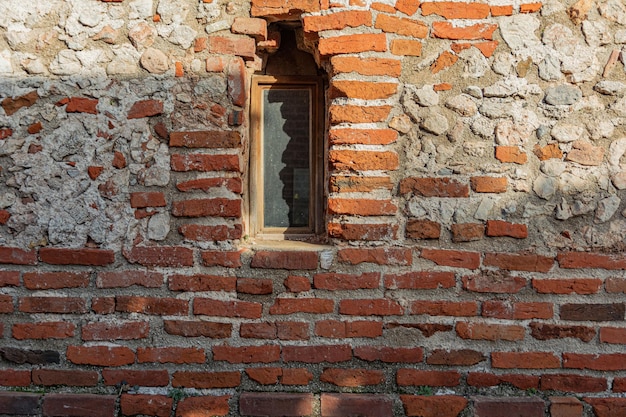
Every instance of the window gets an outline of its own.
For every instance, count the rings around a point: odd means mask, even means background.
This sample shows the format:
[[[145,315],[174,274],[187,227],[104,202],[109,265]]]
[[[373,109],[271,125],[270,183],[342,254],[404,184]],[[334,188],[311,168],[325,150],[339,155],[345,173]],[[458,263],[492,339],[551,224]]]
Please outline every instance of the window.
[[[320,232],[322,199],[322,168],[323,152],[320,121],[322,84],[320,77],[282,76],[254,76],[252,84],[251,120],[250,207],[251,232],[254,236],[269,238],[303,238]]]

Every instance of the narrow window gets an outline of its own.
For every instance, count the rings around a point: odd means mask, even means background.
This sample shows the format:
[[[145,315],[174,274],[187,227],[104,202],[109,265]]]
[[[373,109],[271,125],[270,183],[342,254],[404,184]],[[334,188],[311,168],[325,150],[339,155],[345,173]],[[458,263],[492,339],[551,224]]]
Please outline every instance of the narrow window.
[[[301,238],[318,233],[320,225],[320,213],[322,204],[321,159],[323,155],[319,124],[321,108],[320,104],[322,85],[320,78],[304,76],[255,76],[252,83],[251,122],[252,139],[250,180],[251,210],[251,224],[253,234],[260,237]]]

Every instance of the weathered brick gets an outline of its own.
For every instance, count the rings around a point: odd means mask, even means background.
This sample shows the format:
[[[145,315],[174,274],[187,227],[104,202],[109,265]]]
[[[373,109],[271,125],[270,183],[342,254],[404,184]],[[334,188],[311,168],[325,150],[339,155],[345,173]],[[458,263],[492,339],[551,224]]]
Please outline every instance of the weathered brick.
[[[369,248],[357,249],[347,248],[338,250],[338,257],[340,261],[354,265],[362,263],[372,263],[380,265],[412,265],[412,252],[410,249],[396,248]]]
[[[334,301],[330,299],[312,298],[276,298],[273,305],[269,309],[269,314],[282,315],[298,313],[323,314],[328,313],[332,313],[334,309]]]
[[[98,384],[99,377],[98,372],[94,371],[73,370],[53,369],[32,369],[32,380],[35,385],[52,386],[61,385],[70,386],[85,387],[89,386],[92,387]]]
[[[549,272],[554,264],[554,259],[550,257],[533,254],[515,253],[485,253],[483,263],[486,266],[490,266],[509,271]]]
[[[549,398],[550,404],[550,413],[551,417],[583,417],[583,404],[579,399],[571,397],[553,397],[555,396]]]
[[[23,274],[24,287],[33,290],[56,289],[69,288],[86,288],[89,284],[89,273],[85,272],[29,272]]]
[[[375,417],[389,417],[393,416],[393,401],[389,396],[378,394],[355,394],[343,393],[339,394],[323,393],[321,396],[321,417],[343,417],[348,416]]]
[[[19,311],[30,313],[59,313],[57,314],[84,313],[88,312],[85,299],[74,297],[44,297],[33,296],[29,297],[22,297],[19,299],[18,306]]]
[[[421,3],[420,7],[424,16],[436,14],[447,19],[483,19],[488,17],[490,12],[490,8],[488,4],[455,2],[449,1],[445,1],[441,2],[425,2]]]
[[[228,414],[230,409],[228,402],[230,398],[229,394],[221,396],[198,396],[185,398],[177,404],[176,413],[176,417],[220,416],[224,416]]]
[[[470,184],[473,191],[479,193],[505,193],[507,190],[507,186],[508,182],[506,177],[479,176],[480,177],[470,177]]]
[[[231,268],[238,268],[242,266],[241,257],[241,251],[225,251],[202,251],[201,256],[202,262],[204,266],[221,266]]]
[[[119,312],[138,313],[157,315],[186,315],[188,312],[188,300],[169,297],[153,297],[131,296],[116,296],[116,301],[115,310]]]
[[[546,323],[531,322],[529,326],[531,330],[532,337],[539,340],[547,340],[565,338],[577,338],[584,342],[590,342],[595,336],[597,331],[593,328],[584,326],[558,325]]]
[[[476,316],[478,311],[478,303],[473,301],[458,302],[446,301],[417,300],[411,302],[409,309],[409,314],[418,315],[423,314],[434,316],[448,316],[467,317]]]
[[[516,146],[495,146],[495,158],[504,163],[513,163],[522,165],[527,162],[527,154],[521,150]]]
[[[393,33],[404,36],[425,39],[428,35],[428,26],[421,21],[383,14],[378,14],[375,25],[376,28],[388,33]]]
[[[383,329],[382,322],[376,321],[347,321],[326,320],[315,323],[315,333],[317,336],[329,338],[374,338],[382,336]]]
[[[211,172],[215,171],[238,172],[240,171],[240,164],[238,155],[228,154],[222,154],[218,155],[210,154],[176,154],[171,154],[170,164],[173,171],[180,172]]]
[[[267,39],[267,21],[263,19],[257,18],[240,17],[236,17],[233,22],[231,29],[231,33],[242,34],[252,36],[258,41],[263,41]]]
[[[133,286],[138,286],[148,288],[158,288],[162,286],[164,279],[162,273],[134,270],[128,270],[124,271],[110,271],[98,273],[96,281],[96,288],[125,288]]]
[[[313,282],[315,289],[332,290],[345,290],[368,289],[376,289],[379,287],[380,279],[380,273],[374,272],[369,273],[355,274],[329,273],[315,274]]]
[[[330,178],[329,191],[341,193],[348,192],[368,192],[376,190],[388,190],[392,189],[391,181],[389,176],[366,177],[351,175],[332,175]]]
[[[330,123],[334,125],[342,123],[371,123],[384,122],[388,117],[391,111],[391,106],[370,106],[348,105],[340,105],[334,104],[330,106],[329,111]]]
[[[481,240],[484,236],[485,232],[485,228],[484,224],[480,223],[462,223],[458,224],[451,224],[452,241],[456,243],[461,242],[467,242]]]
[[[355,387],[373,385],[377,385],[385,381],[383,373],[379,370],[327,368],[322,371],[319,381],[342,387]],[[340,414],[332,414],[335,415],[342,415]]]
[[[420,0],[396,0],[395,8],[401,12],[409,16],[415,14],[419,8]]]
[[[166,206],[165,195],[161,192],[135,192],[130,194],[130,203],[131,207],[135,208],[156,207],[162,207]]]
[[[97,266],[105,266],[111,264],[115,261],[115,254],[113,250],[93,249],[87,248],[77,249],[61,248],[45,247],[40,249],[39,254],[40,260],[45,263],[57,265],[74,265]]]
[[[305,346],[283,346],[282,351],[283,361],[288,362],[322,363],[326,362],[333,363],[348,361],[352,359],[352,350],[350,345],[324,345],[322,346],[309,345]]]
[[[233,55],[240,56],[247,59],[254,59],[256,52],[256,43],[254,38],[248,37],[233,37],[209,36],[208,45],[208,49],[210,53],[228,55]]]
[[[469,291],[485,293],[517,293],[526,287],[527,281],[524,277],[512,276],[507,273],[503,273],[500,271],[485,271],[481,274],[463,277],[463,288]]]
[[[563,353],[563,368],[578,369],[586,369],[600,371],[621,371],[626,370],[626,354],[622,353],[604,354],[589,354],[567,353]]]
[[[144,266],[181,267],[188,266],[192,266],[194,262],[193,257],[193,250],[185,247],[149,246],[135,246],[128,252],[123,255],[132,263],[138,263]]]
[[[600,342],[605,343],[622,344],[626,344],[626,328],[606,327],[600,328]]]
[[[396,152],[388,151],[372,151],[350,150],[330,150],[328,156],[330,167],[335,170],[340,171],[357,171],[380,170],[396,170],[399,166],[399,158]]]
[[[278,362],[280,359],[281,348],[277,345],[243,346],[236,347],[225,345],[218,346],[213,346],[213,361],[225,361],[229,363],[269,363]]]
[[[457,322],[455,328],[458,336],[464,339],[499,341],[497,340],[514,341],[523,340],[525,335],[524,327],[517,325],[509,325],[499,324],[481,323],[477,322],[473,323],[465,322]]]
[[[592,406],[595,413],[597,417],[619,417],[625,415],[626,411],[626,398],[584,398],[584,401],[588,403]]]
[[[17,392],[0,392],[0,414],[8,416],[17,415],[40,415],[41,413],[39,402],[42,396],[40,394]]]
[[[385,52],[387,48],[387,39],[385,34],[353,34],[333,37],[323,38],[319,40],[318,48],[320,55],[324,56],[353,53],[368,52]]]
[[[491,355],[492,367],[496,368],[511,369],[509,368],[526,369],[542,369],[561,368],[561,363],[560,358],[555,355],[551,352],[492,352]]]
[[[336,128],[329,131],[329,140],[331,144],[339,145],[344,144],[386,145],[396,141],[398,137],[398,133],[394,130],[390,129],[360,129]]]
[[[120,408],[122,413],[127,416],[136,415],[148,415],[158,417],[169,417],[172,409],[174,400],[164,395],[132,394],[122,394],[120,400]]]
[[[2,100],[0,104],[3,108],[7,116],[11,116],[20,109],[24,107],[30,107],[36,103],[39,98],[38,94],[36,90],[15,98],[11,97],[8,97]]]
[[[497,28],[497,24],[479,23],[472,25],[455,27],[451,22],[433,22],[432,27],[432,32],[431,36],[436,38],[458,40],[464,39],[471,40],[475,40],[484,39],[489,40],[493,39],[493,34]]]
[[[370,26],[372,25],[372,15],[370,11],[364,10],[352,10],[348,11],[342,11],[321,15],[308,15],[303,17],[303,28],[305,32],[318,32],[326,30],[341,30],[349,27]]]
[[[569,269],[588,268],[593,268],[613,270],[622,270],[626,269],[626,259],[621,254],[611,255],[583,252],[563,252],[558,254],[557,259],[560,267]]]
[[[533,2],[535,3],[530,3],[520,4],[520,13],[532,13],[536,12],[540,10],[542,6],[542,2]]]
[[[477,252],[461,251],[449,250],[431,249],[423,248],[419,257],[430,260],[439,265],[471,269],[477,269],[480,265],[480,254]]]
[[[372,316],[372,315],[376,316],[403,315],[403,307],[396,301],[388,299],[344,299],[339,301],[339,313],[347,315]]]
[[[626,306],[624,303],[604,304],[579,304],[569,303],[561,305],[560,310],[560,316],[562,320],[589,321],[625,321]]]
[[[427,364],[432,365],[459,366],[468,366],[475,365],[486,360],[485,354],[474,350],[466,349],[454,350],[434,349],[429,355],[426,361]]]
[[[210,226],[206,225],[190,224],[186,224],[179,227],[178,231],[184,238],[188,240],[208,242],[217,241],[222,241],[241,238],[243,234],[243,230],[241,225],[236,225],[233,227],[229,227],[225,225]]]
[[[330,61],[333,74],[342,73],[348,73],[355,72],[362,75],[373,76],[377,75],[382,76],[399,77],[401,73],[401,63],[399,60],[383,58],[366,58],[346,56],[338,55],[340,56],[333,56]]]
[[[19,340],[30,339],[61,339],[73,337],[76,326],[72,323],[68,322],[46,322],[40,321],[36,323],[15,323],[12,327],[12,337]]]
[[[172,363],[177,364],[196,363],[200,364],[206,362],[206,355],[204,349],[197,348],[171,347],[159,347],[137,348],[137,363]]]
[[[313,395],[309,393],[262,393],[244,392],[240,395],[239,404],[239,410],[242,415],[251,416],[308,416],[312,414],[313,410]]]
[[[232,330],[232,323],[226,323],[200,321],[176,320],[164,320],[163,327],[166,333],[179,336],[188,337],[207,337],[215,339],[227,338],[231,336]]]
[[[261,317],[262,310],[262,306],[260,303],[244,301],[232,301],[216,300],[204,298],[195,298],[193,302],[193,315],[202,315],[224,317],[235,317],[255,319]]]
[[[252,258],[250,266],[253,268],[279,269],[296,270],[308,270],[317,269],[319,256],[317,252],[311,251],[257,251]]]
[[[454,371],[428,371],[413,369],[398,369],[397,374],[396,381],[399,386],[426,386],[449,387],[454,387],[459,385],[461,380],[461,373]]]
[[[133,364],[135,361],[135,355],[133,351],[127,347],[119,346],[68,346],[66,352],[67,360],[78,365],[88,365],[114,367]]]
[[[456,282],[454,272],[426,271],[417,271],[400,274],[385,274],[384,283],[386,289],[426,289],[449,288],[454,287]]]
[[[362,224],[340,223],[327,223],[327,229],[329,236],[340,239],[349,240],[379,241],[384,240],[390,241],[396,239],[399,226],[395,224],[378,224],[366,223]]]
[[[466,184],[451,178],[423,178],[411,177],[401,180],[399,189],[401,194],[406,194],[410,192],[423,197],[447,197],[460,198],[469,197],[469,186]]]
[[[332,214],[339,214],[369,216],[394,215],[397,211],[397,205],[390,200],[364,199],[333,198],[328,200],[328,211]]]
[[[67,104],[66,109],[66,113],[79,113],[98,114],[97,107],[99,102],[98,99],[87,98],[85,97],[69,97],[58,102],[57,105],[63,105]]]
[[[71,394],[52,393],[44,395],[43,406],[43,416],[49,417],[58,416],[81,416],[102,417],[111,417],[115,415],[116,401],[116,396],[108,395],[86,394]]]
[[[407,238],[420,239],[439,239],[441,234],[441,225],[436,222],[428,220],[412,219],[408,219],[406,226],[406,232],[405,234]]]
[[[594,294],[598,292],[602,284],[602,279],[583,278],[561,279],[544,279],[532,278],[532,287],[539,293],[550,294],[581,294],[583,295]]]
[[[487,236],[494,237],[510,237],[520,239],[524,239],[528,237],[528,230],[526,225],[522,224],[517,224],[499,220],[487,220],[486,232]]]
[[[131,386],[136,385],[146,387],[161,387],[169,384],[169,375],[167,370],[143,370],[121,369],[102,369],[102,375],[105,385],[119,385],[123,382]]]
[[[403,404],[405,414],[410,417],[457,417],[467,406],[468,400],[460,396],[450,395],[425,396],[413,395],[401,395],[400,398]]]
[[[541,398],[537,397],[528,398],[526,397],[509,397],[505,398],[493,397],[486,397],[481,396],[473,398],[475,414],[476,417],[488,417],[500,414],[505,410],[507,415],[512,416],[537,417],[544,417],[545,403]]]
[[[144,100],[135,102],[129,111],[127,115],[127,119],[134,119],[154,116],[159,115],[163,113],[163,102],[158,100],[153,100]]]
[[[11,286],[16,287],[20,285],[20,271],[0,271],[0,287],[4,287]]]
[[[469,386],[484,387],[489,387],[496,386],[500,384],[508,384],[520,389],[535,389],[539,388],[540,377],[535,375],[505,374],[497,375],[486,373],[470,372],[467,377],[467,382]]]
[[[513,13],[513,6],[511,5],[502,5],[500,6],[492,6],[490,7],[491,13],[491,15],[495,17],[500,16],[511,16]]]
[[[541,378],[540,386],[542,390],[554,390],[558,391],[579,393],[592,392],[604,392],[607,388],[607,382],[606,378],[588,376],[565,374],[543,374]]]
[[[240,133],[235,131],[185,131],[183,132],[171,132],[169,136],[169,143],[171,147],[202,148],[235,148],[239,146],[241,142]]]
[[[550,319],[554,317],[553,304],[545,302],[515,302],[495,300],[488,300],[483,302],[481,311],[483,317],[487,317],[505,319]]]
[[[241,377],[240,372],[231,371],[217,372],[189,371],[177,371],[173,373],[172,380],[172,387],[183,387],[207,389],[218,388],[231,388],[240,386]]]
[[[354,347],[354,356],[362,360],[369,361],[379,361],[387,363],[393,363],[397,362],[408,363],[420,363],[423,359],[423,349],[418,347],[414,348],[388,347],[364,346]]]
[[[0,313],[12,313],[14,310],[14,304],[13,297],[10,295],[0,295]],[[0,334],[2,333],[1,331]]]
[[[82,340],[86,341],[123,340],[127,340],[140,339],[148,337],[150,327],[148,322],[130,321],[118,321],[114,322],[91,322],[83,325],[81,331],[81,336]]]
[[[194,179],[177,183],[176,188],[182,192],[188,192],[200,190],[207,192],[213,188],[217,188],[224,187],[228,190],[240,195],[243,190],[241,179],[237,178],[215,177],[210,178],[204,178]]]

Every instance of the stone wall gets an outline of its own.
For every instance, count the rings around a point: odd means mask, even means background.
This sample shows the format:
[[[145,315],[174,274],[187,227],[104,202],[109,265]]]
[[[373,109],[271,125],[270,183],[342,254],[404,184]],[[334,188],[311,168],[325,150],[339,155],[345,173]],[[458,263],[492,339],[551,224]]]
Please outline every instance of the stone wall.
[[[496,417],[505,409],[512,416],[626,416],[626,303],[626,94],[626,7],[621,0],[480,1],[356,0],[51,0],[35,3],[6,0],[0,2],[0,289],[0,415],[92,416],[135,415],[171,416],[260,415]],[[257,181],[249,175],[251,76],[262,72],[281,44],[280,26],[295,29],[299,47],[309,53],[326,76],[324,233],[312,242],[267,242],[249,235],[249,188]]]

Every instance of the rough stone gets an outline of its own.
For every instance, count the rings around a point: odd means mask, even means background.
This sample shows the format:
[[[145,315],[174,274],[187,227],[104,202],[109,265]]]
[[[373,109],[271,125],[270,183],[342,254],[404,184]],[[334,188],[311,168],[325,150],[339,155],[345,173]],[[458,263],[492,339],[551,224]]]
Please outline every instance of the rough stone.
[[[169,69],[168,59],[166,55],[159,50],[152,48],[147,48],[142,55],[140,61],[142,67],[151,73],[158,74],[162,74]]]
[[[559,142],[563,143],[567,143],[572,142],[579,140],[582,136],[584,132],[584,128],[582,126],[558,122],[552,129],[550,133],[553,138]]]
[[[546,91],[545,100],[547,104],[554,105],[571,105],[577,102],[582,98],[582,94],[581,90],[577,87],[568,85],[558,85],[560,86],[548,88]]]
[[[603,223],[611,219],[618,209],[621,203],[620,197],[614,195],[603,199],[599,201],[596,211],[595,220],[596,223]]]
[[[445,116],[436,111],[431,111],[425,116],[420,125],[421,128],[430,133],[437,135],[442,135],[449,129],[449,125],[447,120]]]
[[[550,200],[555,194],[558,188],[558,181],[556,178],[543,175],[539,175],[535,180],[533,186],[533,191],[541,198],[546,200]]]
[[[449,98],[444,105],[449,108],[455,111],[460,115],[465,117],[469,117],[473,116],[477,113],[478,109],[476,104],[469,96],[463,95],[458,95]]]
[[[581,140],[578,140],[572,143],[572,149],[566,156],[565,160],[578,163],[582,165],[592,166],[596,166],[602,163],[604,155],[604,149],[598,146],[594,146],[589,142]]]

